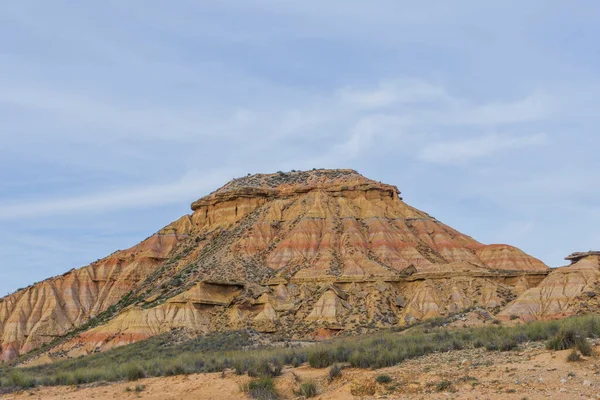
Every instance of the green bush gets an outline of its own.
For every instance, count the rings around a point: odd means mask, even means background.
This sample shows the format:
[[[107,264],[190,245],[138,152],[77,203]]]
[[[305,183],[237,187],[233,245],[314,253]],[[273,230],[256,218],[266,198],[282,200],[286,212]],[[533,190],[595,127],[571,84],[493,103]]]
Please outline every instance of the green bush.
[[[145,378],[146,374],[144,370],[140,365],[134,364],[127,364],[122,367],[122,374],[125,379],[129,381],[134,381]]]
[[[276,377],[280,375],[283,367],[281,361],[275,358],[271,359],[261,359],[257,361],[250,366],[247,371],[248,375],[252,377]]]
[[[310,398],[315,397],[318,393],[317,387],[315,383],[313,382],[305,382],[307,383],[302,383],[297,393],[300,396],[302,396],[306,398]]]
[[[333,364],[334,360],[333,355],[329,350],[325,349],[315,349],[308,352],[308,362],[311,367],[316,368],[324,368],[328,367]]]
[[[329,382],[332,382],[333,381],[340,376],[341,376],[342,370],[341,366],[339,364],[335,364],[330,367],[329,372],[328,378]]]
[[[592,355],[593,351],[592,347],[589,343],[585,338],[581,338],[583,339],[577,341],[575,345],[575,349],[576,349],[584,356],[588,357]]]
[[[273,379],[269,377],[266,377],[251,381],[248,386],[248,392],[251,397],[258,400],[277,400],[278,396]]]
[[[548,341],[546,345],[547,349],[552,350],[564,350],[569,349],[574,347],[577,342],[581,340],[581,336],[572,327],[567,329],[562,329],[557,333]]]
[[[570,326],[569,328],[559,330],[547,343],[546,347],[551,350],[565,350],[570,348],[578,350],[585,356],[592,356],[592,347],[585,338],[591,334],[583,329],[579,330]]]
[[[447,391],[451,392],[454,391],[453,385],[452,382],[451,382],[447,380],[442,380],[435,385],[435,388],[437,392],[443,392]]]
[[[376,377],[376,382],[382,384],[387,384],[392,382],[392,378],[388,375],[380,375]]]
[[[36,386],[36,380],[26,374],[22,370],[15,369],[9,372],[8,379],[8,386],[15,386],[24,389],[28,389],[32,388]]]

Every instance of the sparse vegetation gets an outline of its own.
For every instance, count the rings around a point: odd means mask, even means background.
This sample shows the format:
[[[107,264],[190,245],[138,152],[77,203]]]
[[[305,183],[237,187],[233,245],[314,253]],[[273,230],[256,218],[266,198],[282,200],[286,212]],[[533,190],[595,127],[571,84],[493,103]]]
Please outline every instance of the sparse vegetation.
[[[547,349],[552,350],[565,350],[570,348],[578,351],[585,356],[591,356],[593,351],[591,346],[586,339],[587,337],[599,335],[596,330],[598,328],[594,326],[587,330],[578,329],[577,327],[567,327],[558,331],[553,337],[549,339],[546,345]]]
[[[21,362],[27,360],[45,352],[72,338],[81,333],[94,328],[105,323],[116,316],[122,309],[140,300],[140,299],[133,294],[133,292],[129,292],[116,303],[109,307],[104,311],[100,313],[96,316],[90,319],[85,323],[61,336],[57,337],[50,342],[16,359],[14,362]]]
[[[249,376],[254,377],[276,377],[280,375],[283,367],[282,361],[275,357],[271,358],[267,358],[255,360],[248,364],[246,371]],[[238,371],[238,367],[236,367],[236,371],[240,372],[242,371]]]
[[[257,379],[250,382],[248,386],[248,394],[253,398],[259,400],[277,400],[278,396],[273,379],[269,377],[262,377],[264,378]]]
[[[146,374],[144,370],[140,365],[136,364],[126,364],[123,368],[123,373],[125,377],[128,381],[134,381],[145,378]]]
[[[313,350],[309,351],[308,356],[308,361],[310,366],[314,368],[324,368],[328,367],[334,363],[334,357],[332,353],[327,349],[318,348]]]
[[[382,384],[387,384],[392,382],[392,378],[388,375],[380,375],[376,377],[376,382]]]
[[[146,388],[146,386],[144,385],[136,385],[133,389],[130,387],[126,387],[125,391],[128,392],[132,392],[139,393],[143,392]]]
[[[341,366],[339,364],[335,364],[330,367],[328,378],[330,383],[331,382],[333,381],[337,378],[341,376],[342,370]]]
[[[577,342],[575,346],[576,349],[584,356],[588,357],[592,355],[593,351],[592,347],[589,343],[584,337],[583,339]]]
[[[300,396],[302,396],[306,398],[311,398],[315,397],[318,393],[318,391],[317,387],[315,383],[311,381],[312,382],[308,382],[302,383],[297,393]]]
[[[570,362],[576,362],[581,361],[581,356],[577,350],[573,349],[569,354],[567,357],[567,361]]]
[[[582,316],[557,321],[537,322],[509,327],[493,325],[475,328],[462,328],[454,330],[443,328],[416,328],[409,334],[399,335],[395,332],[387,331],[365,337],[353,337],[334,340],[309,347],[289,347],[281,348],[259,347],[252,331],[243,331],[216,333],[185,341],[176,332],[158,336],[132,345],[81,358],[56,362],[48,365],[25,368],[0,367],[0,386],[7,388],[29,388],[40,385],[69,385],[103,381],[115,381],[134,380],[148,376],[165,376],[203,372],[220,372],[226,369],[234,369],[239,374],[248,374],[260,380],[280,375],[282,366],[289,365],[297,366],[307,362],[315,368],[331,367],[329,375],[332,380],[339,376],[341,369],[337,363],[345,363],[358,368],[380,368],[392,366],[409,359],[432,353],[472,347],[484,347],[491,351],[502,351],[511,350],[528,341],[545,341],[549,349],[557,350],[573,348],[584,354],[591,354],[591,348],[585,338],[600,337],[600,316]]]
[[[561,329],[548,341],[546,345],[547,349],[552,350],[565,350],[574,347],[578,341],[582,340],[582,338],[578,332],[574,329]]]
[[[435,390],[438,392],[453,392],[454,390],[452,382],[451,382],[447,380],[443,380],[435,384]]]

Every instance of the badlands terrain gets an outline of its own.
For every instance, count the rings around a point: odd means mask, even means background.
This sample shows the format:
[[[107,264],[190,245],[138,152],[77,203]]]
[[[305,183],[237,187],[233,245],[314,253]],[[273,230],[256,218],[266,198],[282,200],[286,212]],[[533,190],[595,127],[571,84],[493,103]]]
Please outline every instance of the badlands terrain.
[[[281,362],[281,374],[269,373],[281,397],[294,397],[300,383],[311,379],[323,399],[371,396],[438,398],[520,398],[594,396],[598,386],[594,350],[575,363],[565,362],[570,346],[595,337],[595,324],[568,346],[545,347],[544,343],[568,328],[554,324],[539,336],[518,331],[528,323],[597,313],[600,308],[600,252],[576,253],[568,257],[570,265],[552,270],[539,260],[507,244],[485,245],[405,203],[396,187],[368,179],[352,170],[315,170],[252,175],[236,179],[192,204],[192,211],[130,249],[117,251],[105,258],[28,287],[0,299],[0,358],[4,363],[0,375],[8,399],[31,395],[43,398],[247,398],[245,387],[253,368],[207,362],[219,373],[197,375],[193,372],[211,372],[203,358],[201,367],[174,371],[173,376],[104,386],[98,381],[163,376],[145,364],[136,376],[120,374],[60,378],[70,360],[81,360],[158,338],[175,337],[180,342],[204,335],[217,335],[229,332],[251,332],[261,338],[253,347],[262,349],[281,342],[288,348],[312,347],[317,342],[375,335],[383,332],[400,337],[420,328],[419,336],[486,326],[483,342],[472,332],[451,339],[462,345],[420,345],[425,350],[393,356],[386,362],[365,363],[376,371],[355,368],[350,356],[335,354],[342,370],[340,377],[329,382],[327,369],[309,367],[302,355]],[[65,366],[63,371],[42,370],[52,363]],[[375,377],[388,374],[391,382],[377,384]],[[441,321],[439,325],[423,328],[428,320]],[[51,384],[64,385],[57,388],[27,388]],[[18,387],[30,389],[26,394],[13,394]]]

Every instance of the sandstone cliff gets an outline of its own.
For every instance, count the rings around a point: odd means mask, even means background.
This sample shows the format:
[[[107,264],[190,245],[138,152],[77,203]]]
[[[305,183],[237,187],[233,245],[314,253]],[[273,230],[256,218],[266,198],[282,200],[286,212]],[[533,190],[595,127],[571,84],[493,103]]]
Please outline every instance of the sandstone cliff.
[[[576,253],[566,258],[573,263],[568,266],[555,269],[537,286],[526,291],[497,316],[502,319],[512,319],[519,318],[526,321],[538,319],[555,319],[590,312],[598,312],[600,308],[600,252],[588,252],[586,253]]]
[[[83,324],[116,303],[138,285],[152,272],[165,261],[180,239],[176,233],[155,235],[129,250],[117,252],[110,256],[80,269],[70,271],[60,276],[41,282],[19,291],[0,300],[0,356],[3,361],[34,349],[58,336],[62,335]]]
[[[314,171],[253,175],[234,180],[218,190],[192,204],[192,214],[183,217],[132,249],[119,252],[89,266],[40,283],[0,300],[1,359],[10,359],[54,340],[49,356],[55,357],[85,354],[137,341],[174,328],[183,328],[195,333],[249,327],[283,336],[301,338],[320,337],[342,332],[362,332],[382,327],[396,326],[477,306],[496,311],[540,282],[548,274],[548,267],[538,260],[509,245],[484,245],[403,202],[396,187],[372,181],[351,170],[312,170]],[[83,333],[76,330],[85,323]]]

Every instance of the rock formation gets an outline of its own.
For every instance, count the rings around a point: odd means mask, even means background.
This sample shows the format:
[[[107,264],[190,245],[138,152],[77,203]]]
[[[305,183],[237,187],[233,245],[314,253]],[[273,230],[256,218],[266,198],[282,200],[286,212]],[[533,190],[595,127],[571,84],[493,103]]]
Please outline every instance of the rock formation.
[[[568,266],[554,269],[538,286],[531,288],[523,293],[511,304],[497,316],[501,319],[513,319],[517,318],[527,321],[538,319],[554,319],[591,312],[598,312],[600,308],[600,252],[591,251],[584,253],[575,253],[565,258],[573,263]]]
[[[247,327],[291,338],[318,338],[343,332],[351,333],[401,325],[478,306],[496,312],[519,295],[523,295],[545,278],[549,270],[542,262],[511,246],[482,244],[403,202],[396,187],[372,181],[351,170],[312,170],[314,171],[251,175],[231,181],[223,187],[192,204],[192,214],[184,216],[133,248],[119,252],[85,267],[34,285],[0,300],[0,357],[8,360],[52,342],[47,357],[76,356],[133,342],[179,327],[194,333]]]

